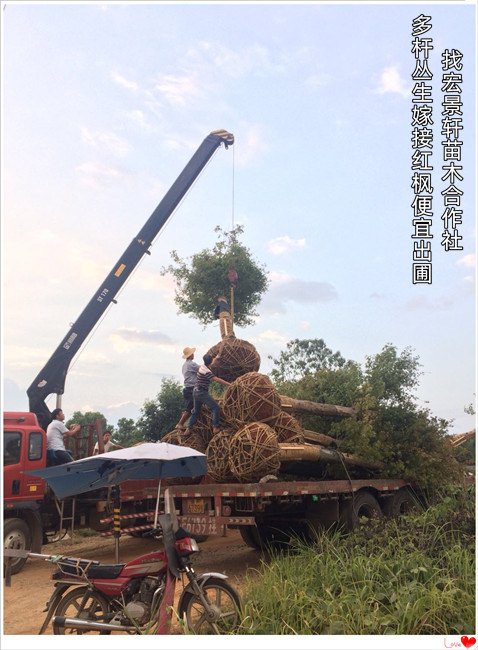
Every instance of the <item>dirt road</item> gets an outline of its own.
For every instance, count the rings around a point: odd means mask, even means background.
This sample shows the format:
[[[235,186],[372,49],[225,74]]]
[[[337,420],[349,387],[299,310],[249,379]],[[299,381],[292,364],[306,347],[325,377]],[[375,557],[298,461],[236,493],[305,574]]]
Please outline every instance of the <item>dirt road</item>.
[[[43,609],[53,589],[53,584],[50,578],[52,565],[42,560],[29,560],[26,566],[19,574],[12,576],[12,586],[3,590],[4,606],[4,635],[12,635],[37,634],[45,616]],[[215,571],[225,573],[233,586],[242,592],[248,568],[252,570],[260,565],[260,556],[244,544],[238,531],[228,530],[226,537],[211,537],[205,542],[200,544],[201,552],[194,557],[194,566],[197,572]],[[107,563],[114,563],[114,543],[112,539],[97,536],[86,538],[77,537],[73,542],[67,540],[45,546],[42,552],[52,554],[61,553],[70,556],[94,559]],[[120,561],[125,562],[139,555],[150,551],[157,547],[158,542],[146,539],[137,539],[125,536],[120,539]],[[51,625],[46,634],[52,634]]]

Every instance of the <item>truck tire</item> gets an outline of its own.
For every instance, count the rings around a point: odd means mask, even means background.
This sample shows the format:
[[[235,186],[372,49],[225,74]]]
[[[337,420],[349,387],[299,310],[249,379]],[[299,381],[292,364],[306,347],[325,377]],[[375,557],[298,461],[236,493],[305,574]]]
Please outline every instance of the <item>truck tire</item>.
[[[253,526],[243,526],[238,529],[242,538],[242,539],[246,545],[257,551],[263,550],[262,549],[257,529]]]
[[[382,507],[385,516],[390,517],[397,517],[412,511],[417,508],[417,501],[408,488],[402,488],[395,493],[392,497],[385,499]]]
[[[31,550],[31,534],[27,524],[22,519],[16,518],[6,519],[4,526],[4,549],[10,548],[24,550]],[[27,560],[27,558],[16,558],[11,560],[11,575],[15,574],[21,571]]]
[[[240,533],[244,542],[253,549],[260,551],[272,550],[277,551],[289,548],[292,537],[298,535],[298,531],[288,522],[283,522],[278,521],[274,522],[259,522],[254,526],[240,527]]]
[[[383,514],[377,499],[370,493],[366,491],[361,491],[343,504],[340,519],[343,529],[348,532],[354,530],[359,524],[361,519],[365,517],[368,519],[381,518]]]

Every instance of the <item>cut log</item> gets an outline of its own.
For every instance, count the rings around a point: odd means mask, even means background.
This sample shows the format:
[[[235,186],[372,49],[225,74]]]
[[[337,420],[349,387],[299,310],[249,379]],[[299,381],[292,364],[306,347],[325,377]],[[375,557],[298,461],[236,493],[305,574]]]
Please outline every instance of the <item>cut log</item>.
[[[328,435],[308,430],[303,430],[303,436],[306,442],[311,443],[315,443],[320,444],[326,446],[337,443],[336,439]]]
[[[290,411],[300,413],[327,416],[352,417],[356,415],[356,411],[351,407],[312,402],[307,400],[300,400],[285,396],[280,395],[281,403],[281,408],[286,411]]]
[[[279,444],[280,452],[280,462],[310,461],[337,462],[352,466],[357,466],[372,469],[381,469],[385,466],[381,462],[362,459],[352,455],[342,453],[335,450],[327,449],[321,446],[308,444],[300,445],[282,443]]]

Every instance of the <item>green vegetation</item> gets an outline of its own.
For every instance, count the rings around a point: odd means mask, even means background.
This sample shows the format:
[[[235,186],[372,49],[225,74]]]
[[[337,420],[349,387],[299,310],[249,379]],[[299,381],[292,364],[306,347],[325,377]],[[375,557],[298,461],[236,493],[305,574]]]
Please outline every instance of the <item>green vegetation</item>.
[[[329,417],[308,416],[303,418],[303,427],[331,435],[337,439],[340,451],[352,453],[370,460],[383,461],[385,468],[380,475],[384,477],[400,477],[425,487],[435,488],[456,480],[461,474],[461,468],[446,438],[449,422],[435,417],[427,409],[420,406],[414,392],[419,383],[421,363],[409,346],[400,352],[391,344],[386,344],[378,354],[367,357],[363,369],[354,361],[346,361],[339,352],[333,353],[321,339],[291,341],[278,359],[273,359],[275,367],[271,373],[281,394],[313,401],[354,407],[358,413],[355,418],[336,420]],[[337,464],[328,468],[328,478],[354,477],[357,473],[349,469],[348,474]]]
[[[257,313],[254,311],[267,287],[268,281],[264,268],[256,262],[247,248],[239,242],[238,236],[243,233],[243,227],[239,226],[228,232],[217,226],[214,231],[219,234],[219,239],[211,250],[205,249],[194,255],[187,261],[180,258],[176,251],[170,252],[173,263],[169,267],[162,269],[162,274],[171,273],[177,282],[175,301],[181,313],[190,315],[196,318],[204,325],[211,324],[217,296],[221,294],[229,296],[230,284],[228,273],[233,269],[237,274],[237,285],[234,291],[234,321],[237,326],[245,326],[253,323]]]
[[[155,442],[159,440],[167,433],[174,429],[183,407],[182,388],[178,381],[171,379],[162,379],[161,388],[156,398],[151,400],[146,400],[141,410],[141,416],[136,424],[137,429],[140,431],[145,441]]]
[[[314,546],[305,546],[298,542],[289,554],[272,556],[271,561],[262,565],[258,575],[250,575],[244,598],[245,607],[241,634],[289,634],[404,635],[460,635],[475,630],[475,489],[454,487],[442,493],[436,503],[423,513],[406,515],[400,518],[365,523],[348,536],[326,533],[320,534]]]

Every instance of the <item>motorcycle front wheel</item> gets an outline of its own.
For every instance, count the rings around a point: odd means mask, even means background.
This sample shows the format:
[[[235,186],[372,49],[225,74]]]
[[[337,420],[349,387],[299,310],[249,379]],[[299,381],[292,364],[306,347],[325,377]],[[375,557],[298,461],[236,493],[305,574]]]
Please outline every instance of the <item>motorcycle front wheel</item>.
[[[86,621],[97,622],[105,622],[109,609],[107,600],[98,593],[91,593],[87,596],[88,587],[80,587],[67,592],[60,602],[55,612],[55,616],[59,616],[71,618],[78,618]],[[110,634],[110,631],[82,630],[54,626],[54,634]]]
[[[211,578],[202,585],[202,591],[209,604],[209,613],[199,597],[190,591],[184,594],[178,613],[181,621],[185,623],[188,632],[196,634],[226,634],[236,630],[240,623],[240,599],[235,589],[225,581],[219,578]]]

